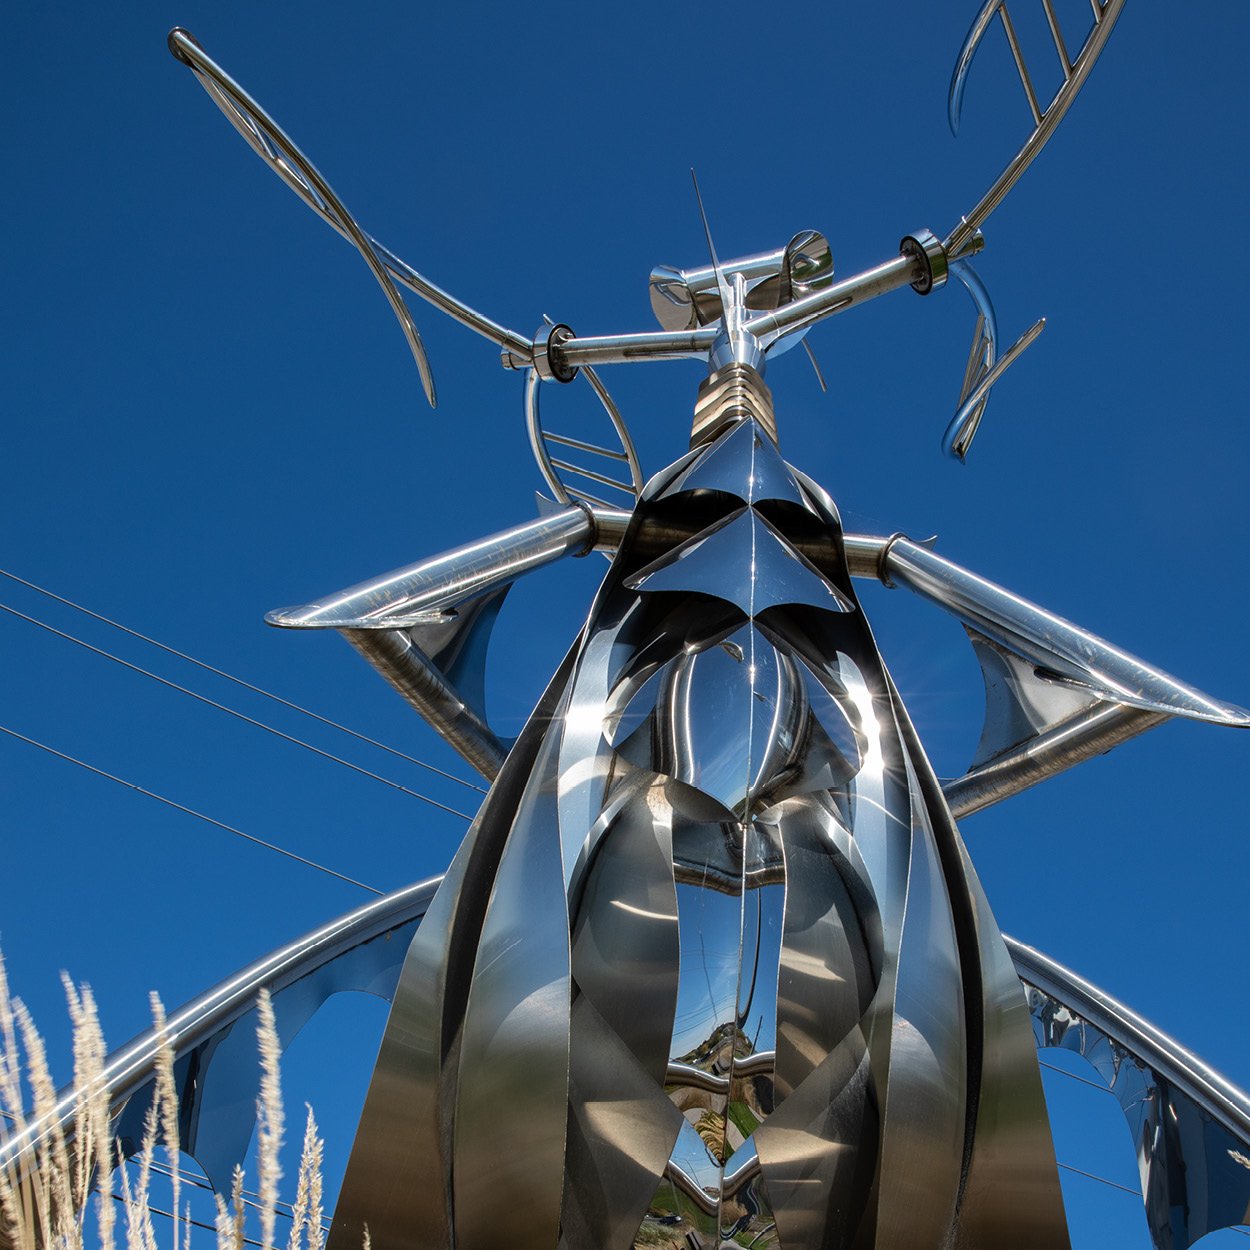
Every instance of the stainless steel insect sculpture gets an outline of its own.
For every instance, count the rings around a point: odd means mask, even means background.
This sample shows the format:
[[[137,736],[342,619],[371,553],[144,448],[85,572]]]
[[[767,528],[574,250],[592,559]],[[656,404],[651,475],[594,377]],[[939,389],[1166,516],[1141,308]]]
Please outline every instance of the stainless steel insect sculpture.
[[[917,230],[883,264],[835,282],[827,240],[809,229],[771,253],[719,261],[689,269],[656,268],[649,288],[661,331],[588,338],[549,322],[530,340],[463,305],[364,232],[301,151],[184,30],[169,45],[261,158],[364,257],[398,317],[432,404],[434,381],[401,285],[500,346],[505,368],[529,370],[526,403],[533,452],[555,500],[538,520],[269,618],[276,626],[338,630],[493,786],[445,877],[381,899],[246,970],[174,1016],[188,1149],[220,1183],[251,1132],[244,1018],[260,984],[272,988],[285,1040],[338,988],[371,987],[394,1001],[334,1219],[333,1250],[355,1245],[366,1222],[375,1247],[537,1250],[625,1247],[1059,1247],[1068,1236],[1036,1056],[1038,1046],[1068,1047],[1086,1056],[1120,1100],[1135,1135],[1149,1229],[1159,1250],[1181,1250],[1210,1230],[1246,1221],[1250,1199],[1250,1102],[1188,1052],[1071,972],[999,934],[955,821],[1176,716],[1246,727],[1250,714],[1206,696],[905,538],[845,534],[827,492],[783,459],[765,365],[820,320],[902,287],[927,294],[956,276],[978,305],[974,342],[946,450],[967,455],[994,385],[1043,324],[1000,353],[993,309],[969,262],[982,245],[981,226],[1046,142],[1091,71],[1123,4],[1102,0],[1075,57],[1044,0],[1064,80],[1054,100],[1038,103],[1003,0],[988,0],[961,50],[950,93],[953,124],[974,53],[996,16],[1005,26],[1036,126],[977,206],[944,238]],[[967,775],[940,785],[881,659],[855,594],[854,578],[880,578],[942,606],[966,626],[984,671],[988,707],[981,747]],[[486,644],[503,595],[520,575],[593,547],[615,554],[583,628],[517,741],[506,744],[488,726],[481,695]],[[594,370],[598,365],[680,357],[707,359],[708,375],[695,398],[688,453],[645,483],[627,428]],[[618,450],[543,428],[539,391],[581,375],[595,388],[621,441]],[[139,1038],[109,1066],[123,1145],[135,1138],[151,1076],[152,1038]]]

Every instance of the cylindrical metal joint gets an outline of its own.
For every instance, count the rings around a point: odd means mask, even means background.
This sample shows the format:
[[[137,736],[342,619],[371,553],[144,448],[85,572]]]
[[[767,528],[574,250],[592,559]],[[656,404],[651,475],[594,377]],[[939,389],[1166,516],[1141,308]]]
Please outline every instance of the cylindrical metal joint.
[[[549,328],[543,325],[535,337],[533,351],[533,365],[539,376],[545,381],[571,382],[579,371],[577,367],[568,365],[563,359],[560,349],[562,344],[575,338],[574,332],[566,324],[557,324]]]
[[[948,256],[940,240],[930,230],[922,229],[900,240],[900,252],[905,256],[923,260],[926,272],[911,284],[918,293],[925,295],[945,284],[948,273]]]

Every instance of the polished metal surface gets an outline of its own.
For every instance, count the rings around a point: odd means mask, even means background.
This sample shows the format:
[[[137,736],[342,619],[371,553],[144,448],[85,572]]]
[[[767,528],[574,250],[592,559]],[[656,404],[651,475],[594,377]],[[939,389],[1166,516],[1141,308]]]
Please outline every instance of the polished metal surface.
[[[835,268],[828,240],[817,230],[798,231],[783,249],[725,261],[719,268],[725,275],[741,274],[746,286],[745,308],[755,311],[771,310],[831,285]],[[663,328],[673,333],[715,323],[725,315],[716,265],[683,270],[672,266],[657,266],[652,272],[649,286],[652,309]]]
[[[1039,669],[1038,680],[1066,679],[1087,688],[1090,692],[1142,710],[1241,727],[1250,726],[1250,712],[1196,690],[1042,608],[902,537],[892,540],[885,562],[888,579],[942,606],[978,632],[1028,660]]]
[[[1184,1250],[1209,1232],[1250,1222],[1250,1098],[1175,1041],[1106,993],[1035,949],[1007,938],[1008,948],[1026,988],[1038,1047],[1064,1048],[1082,1056],[1116,1097],[1125,1113],[1136,1151],[1147,1220],[1156,1250]]]
[[[609,420],[612,435],[620,449],[586,441],[589,436],[579,423],[577,436],[549,431],[543,426],[540,406],[541,370],[531,370],[526,378],[525,399],[526,421],[531,448],[541,473],[557,501],[569,506],[577,502],[603,508],[632,507],[645,482],[635,446],[618,408],[594,369],[587,367],[581,371],[597,396]],[[591,494],[587,481],[616,492],[616,504],[603,500],[601,490]],[[577,461],[562,459],[572,454],[580,455]],[[619,480],[626,473],[629,481]]]
[[[498,774],[508,746],[490,727],[485,707],[484,676],[488,639],[504,595],[516,578],[568,555],[583,555],[599,541],[594,514],[585,506],[574,505],[436,557],[389,573],[307,605],[272,611],[265,617],[268,624],[290,628],[336,628],[379,672],[473,767],[490,779]],[[621,515],[609,509],[602,514],[607,524],[620,527]]]
[[[945,453],[964,461],[981,422],[988,401],[990,388],[1041,332],[1046,322],[1042,318],[1023,335],[1000,361],[998,357],[998,330],[996,313],[987,289],[968,258],[950,262],[950,270],[967,290],[977,309],[978,315],[956,413],[948,425],[942,443]]]
[[[972,211],[964,216],[945,242],[946,251],[953,260],[965,255],[980,226],[998,206],[1040,152],[1075,99],[1102,50],[1124,6],[1124,0],[1091,0],[1094,21],[1075,60],[1070,59],[1053,10],[1045,4],[1047,18],[1061,63],[1063,82],[1046,108],[1040,109],[1004,0],[987,0],[970,27],[956,62],[950,86],[948,112],[952,132],[958,132],[964,92],[972,61],[995,15],[1001,18],[1033,117],[1035,129]]]
[[[1063,1245],[1063,1217],[1032,1044],[1016,981],[947,810],[860,616],[842,554],[837,518],[780,459],[771,433],[745,412],[647,487],[584,633],[508,760],[431,911],[440,924],[411,947],[334,1227],[342,1245],[380,1200],[387,1219],[370,1233],[378,1247],[402,1244],[420,1209],[438,1244],[488,1247],[506,1219],[514,1246],[761,1245],[993,1244],[1007,1206],[1027,1217],[1017,1245]],[[701,527],[688,537],[648,537],[649,519],[704,499]],[[976,1108],[1016,1107],[1012,1132]],[[384,1136],[402,1108],[402,1138]]]

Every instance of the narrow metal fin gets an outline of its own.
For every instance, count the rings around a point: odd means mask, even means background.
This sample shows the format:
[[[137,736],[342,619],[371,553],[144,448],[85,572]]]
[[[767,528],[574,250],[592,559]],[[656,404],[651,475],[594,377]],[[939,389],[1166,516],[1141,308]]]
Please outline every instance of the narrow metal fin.
[[[947,454],[964,461],[975,437],[986,408],[991,388],[1041,333],[1045,325],[1044,317],[1033,324],[1000,359],[997,355],[998,330],[995,310],[986,287],[968,260],[951,262],[950,269],[968,291],[979,312],[960,394],[959,405],[944,434],[943,449]]]
[[[822,371],[812,348],[805,336],[801,343],[811,364],[820,387],[823,393],[828,393],[828,387]]]

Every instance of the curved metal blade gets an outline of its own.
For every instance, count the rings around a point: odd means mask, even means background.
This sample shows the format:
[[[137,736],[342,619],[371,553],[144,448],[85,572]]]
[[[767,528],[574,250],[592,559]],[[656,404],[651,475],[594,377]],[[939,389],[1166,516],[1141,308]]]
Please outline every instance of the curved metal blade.
[[[1042,331],[1046,319],[1041,319],[1026,331],[1000,360],[997,355],[998,329],[996,313],[987,288],[968,260],[951,262],[950,270],[966,288],[978,310],[978,317],[960,395],[959,406],[943,437],[943,451],[963,462],[977,431],[987,404],[991,387]]]
[[[955,64],[948,101],[948,117],[953,133],[958,130],[966,81],[974,57],[995,15],[1000,17],[1033,116],[1034,130],[970,214],[963,218],[943,244],[952,260],[964,254],[979,227],[1001,202],[1045,144],[1080,91],[1123,8],[1124,0],[1091,0],[1095,19],[1075,60],[1069,58],[1052,0],[1041,0],[1063,72],[1063,83],[1045,109],[1040,107],[1004,0],[986,0],[971,26]]]

